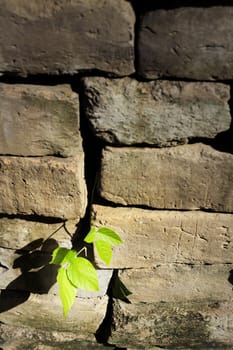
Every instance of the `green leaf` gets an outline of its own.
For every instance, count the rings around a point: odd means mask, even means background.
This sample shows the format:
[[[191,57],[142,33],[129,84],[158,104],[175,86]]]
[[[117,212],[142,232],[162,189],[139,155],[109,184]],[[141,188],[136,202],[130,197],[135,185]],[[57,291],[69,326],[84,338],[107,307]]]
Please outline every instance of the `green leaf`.
[[[99,240],[107,242],[111,245],[117,245],[123,243],[123,242],[119,235],[114,231],[110,229],[105,227],[102,227],[97,230],[97,240]]]
[[[76,259],[77,255],[77,251],[70,249],[68,249],[67,253],[62,262],[62,264],[66,264],[67,263],[72,264],[75,259]]]
[[[99,240],[107,242],[111,245],[117,245],[123,243],[123,242],[119,235],[114,231],[113,230],[106,227],[102,227],[98,229],[97,229],[94,227],[93,226],[85,238],[84,241],[88,243],[93,243],[99,241]]]
[[[109,265],[112,257],[112,249],[110,243],[100,240],[94,243],[96,250],[101,260],[107,265]]]
[[[76,257],[67,269],[67,275],[71,283],[78,288],[79,288],[90,291],[95,291],[99,290],[98,280],[98,276],[96,271],[94,267],[90,262],[90,261],[82,257]]]
[[[67,254],[69,250],[69,249],[62,247],[57,247],[57,248],[53,250],[52,257],[52,261],[51,259],[50,264],[52,264],[61,265]]]
[[[49,262],[58,265],[63,265],[72,263],[73,259],[77,258],[76,257],[77,252],[74,250],[68,249],[63,247],[59,247],[55,249],[52,254],[52,260]]]
[[[57,276],[57,281],[59,285],[59,294],[62,304],[64,317],[66,317],[74,302],[76,297],[77,289],[69,280],[67,276],[67,270],[61,267],[58,271]]]
[[[96,237],[96,229],[95,227],[91,227],[91,228],[84,240],[86,243],[93,243],[95,241]]]

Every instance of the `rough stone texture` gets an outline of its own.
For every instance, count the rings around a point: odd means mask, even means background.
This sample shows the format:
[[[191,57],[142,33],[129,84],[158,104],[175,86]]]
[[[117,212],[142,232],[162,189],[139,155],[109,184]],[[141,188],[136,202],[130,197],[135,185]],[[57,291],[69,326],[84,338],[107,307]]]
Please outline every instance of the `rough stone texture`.
[[[73,0],[68,3],[64,0],[57,1],[53,0],[49,1],[41,0],[40,2],[36,1],[1,0],[0,23],[0,45],[1,49],[0,56],[0,71],[4,73],[12,73],[26,76],[28,74],[73,74],[85,69],[94,69],[104,71],[118,75],[127,75],[134,72],[134,28],[135,16],[130,3],[124,0],[117,1],[113,0]]]
[[[125,205],[142,205],[155,208],[172,209],[194,209],[201,208],[224,212],[233,212],[233,154],[230,154],[218,151],[209,146],[202,144],[193,144],[161,149],[115,148],[107,147],[103,152],[99,191],[101,196],[107,200]]]
[[[29,350],[27,349],[34,350],[106,350],[106,346],[93,342],[84,341],[80,341],[56,342],[51,343],[46,341],[46,339],[43,341],[40,340],[36,341],[31,340],[27,341],[23,340],[24,339],[18,340],[14,340],[14,336],[13,339],[5,342],[2,342],[3,347],[4,345],[4,350]],[[110,346],[109,347],[108,345],[108,350],[113,350],[117,348]]]
[[[142,269],[125,269],[120,272],[119,277],[132,293],[129,297],[129,300],[134,304],[140,302],[144,303],[165,302],[178,302],[207,300],[222,301],[232,301],[233,299],[232,285],[228,280],[232,273],[229,272],[233,269],[233,264],[196,265],[176,264],[163,264],[154,268]]]
[[[79,340],[63,342],[65,341],[55,342],[50,343],[52,342],[46,340],[45,338],[42,342],[42,340],[27,340],[23,339],[19,340],[15,340],[13,335],[12,337],[13,339],[0,343],[0,345],[3,345],[4,349],[5,350],[29,350],[27,349],[34,350],[102,350],[106,350],[106,346],[95,342],[83,341],[77,341]],[[112,350],[117,349],[113,346],[108,346],[108,350]],[[12,330],[14,335],[14,329],[12,329]]]
[[[114,208],[95,205],[93,208],[93,224],[97,226],[106,226],[115,230],[122,237],[124,244],[114,247],[113,257],[110,267],[115,268],[130,268],[155,267],[159,264],[174,263],[203,264],[228,263],[232,263],[233,259],[233,216],[229,214],[212,213],[197,211],[166,211],[146,210],[135,208]],[[103,267],[105,266],[98,261],[99,266]]]
[[[0,252],[1,256],[0,261],[0,289],[7,289],[9,292],[13,290],[17,291],[47,294],[49,292],[53,294],[58,292],[57,291],[54,286],[52,291],[51,288],[55,285],[58,266],[48,264],[51,260],[51,253],[45,252],[39,248],[27,253],[23,252],[17,254],[14,250],[8,249],[0,248]]]
[[[86,188],[84,178],[84,174],[83,154],[79,153],[76,157],[64,159],[52,157],[38,157],[34,158],[12,157],[0,157],[0,187],[1,195],[0,212],[6,214],[34,214],[65,219],[77,218],[84,215],[86,207]]]
[[[151,144],[159,146],[167,146],[187,142],[189,138],[200,137],[211,138],[216,136],[217,134],[230,128],[231,118],[228,102],[230,98],[229,86],[218,83],[182,82],[168,81],[139,82],[134,79],[128,78],[111,80],[99,77],[88,77],[84,79],[84,89],[86,97],[86,114],[93,129],[95,134],[106,142],[118,144]]]
[[[233,34],[232,15],[233,17],[233,6],[194,7],[182,7],[165,10],[150,11],[144,14],[141,20],[139,33],[138,54],[138,70],[141,75],[147,78],[157,78],[161,76],[181,78],[187,78],[205,80],[210,80],[217,79],[221,80],[233,78],[233,44],[231,38]]]
[[[215,302],[205,301],[199,302],[167,303],[147,303],[127,304],[116,300],[113,306],[113,319],[114,325],[111,330],[112,332],[109,342],[117,345],[126,347],[128,345],[137,349],[145,349],[145,343],[147,349],[151,349],[155,346],[159,346],[177,349],[180,345],[182,349],[190,349],[188,348],[199,349],[214,348],[218,349],[227,348],[231,349],[233,345],[232,341],[233,321],[233,306],[232,302]]]
[[[72,92],[71,88],[67,85],[49,86],[0,84],[0,154],[11,155],[36,156],[53,155],[72,156],[81,150],[81,137],[79,131],[79,102],[78,95]]]
[[[32,220],[27,220],[15,218],[10,218],[2,217],[0,220],[0,247],[13,250],[20,250],[23,252],[27,252],[34,250],[43,246],[42,250],[45,252],[51,252],[51,245],[47,243],[57,243],[64,247],[71,248],[71,237],[75,234],[77,227],[76,228],[77,220],[71,220],[64,222],[49,222],[51,223],[44,222],[40,222]]]
[[[63,319],[61,303],[58,296],[48,295],[38,295],[36,294],[26,295],[26,300],[22,301],[22,294],[15,291],[10,291],[6,290],[1,292],[0,299],[0,308],[1,306],[0,322],[5,324],[7,326],[22,327],[28,330],[28,333],[38,330],[38,334],[42,331],[48,331],[48,336],[47,340],[49,341],[49,336],[55,339],[61,337],[64,333],[63,341],[67,340],[64,332],[68,332],[67,336],[70,338],[82,340],[95,341],[94,334],[103,320],[106,312],[108,297],[84,299],[77,298],[66,319]]]

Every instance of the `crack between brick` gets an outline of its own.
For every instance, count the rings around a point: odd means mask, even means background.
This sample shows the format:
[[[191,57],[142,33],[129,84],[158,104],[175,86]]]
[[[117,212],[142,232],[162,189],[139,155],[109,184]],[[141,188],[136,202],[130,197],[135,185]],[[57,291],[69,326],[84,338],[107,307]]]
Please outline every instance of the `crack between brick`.
[[[96,195],[94,203],[93,201],[93,205],[98,205],[113,208],[132,208],[139,209],[156,212],[157,211],[167,211],[176,213],[179,212],[202,212],[216,214],[214,213],[219,214],[232,215],[233,212],[229,211],[230,212],[227,212],[205,208],[195,208],[190,209],[186,208],[187,209],[177,208],[157,208],[149,206],[142,204],[129,204],[125,205],[121,203],[116,203],[108,200],[104,198],[99,195]]]
[[[107,292],[108,298],[108,302],[106,311],[105,316],[102,322],[99,326],[95,334],[96,339],[99,344],[102,344],[106,346],[115,346],[115,344],[108,343],[111,335],[111,331],[113,324],[113,299],[112,287],[114,283],[114,279],[118,276],[118,269],[114,269],[113,272],[112,276],[109,283]]]

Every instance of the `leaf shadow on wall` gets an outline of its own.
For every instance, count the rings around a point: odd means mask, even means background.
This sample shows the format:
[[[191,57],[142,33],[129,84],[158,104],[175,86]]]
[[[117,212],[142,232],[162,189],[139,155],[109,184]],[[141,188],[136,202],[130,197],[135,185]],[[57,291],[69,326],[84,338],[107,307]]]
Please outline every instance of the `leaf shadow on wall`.
[[[233,286],[233,270],[230,270],[229,273],[228,282],[232,284]]]
[[[21,274],[7,285],[6,289],[2,290],[0,296],[0,313],[4,312],[17,306],[27,301],[31,293],[42,294],[47,294],[51,287],[55,284],[57,271],[58,267],[54,265],[50,265],[51,255],[52,251],[59,245],[55,239],[50,238],[46,240],[40,238],[31,242],[22,248],[15,251],[18,256],[14,261],[13,265],[13,269],[20,269]]]

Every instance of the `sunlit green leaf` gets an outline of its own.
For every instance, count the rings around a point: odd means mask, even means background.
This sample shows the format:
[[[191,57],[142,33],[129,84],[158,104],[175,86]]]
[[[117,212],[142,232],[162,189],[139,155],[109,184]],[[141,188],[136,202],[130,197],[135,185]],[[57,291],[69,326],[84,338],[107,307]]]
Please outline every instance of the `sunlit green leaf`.
[[[61,267],[58,271],[57,277],[57,281],[59,285],[59,294],[62,304],[64,317],[66,317],[75,300],[77,289],[74,285],[72,285],[67,276],[67,274],[66,269]]]
[[[95,227],[91,227],[91,228],[84,240],[86,243],[93,243],[95,241],[96,237],[96,229]]]
[[[59,247],[55,249],[52,254],[52,260],[49,262],[58,265],[64,265],[64,264],[72,262],[72,261],[76,256],[77,252],[74,250],[68,249],[63,247]]]
[[[63,260],[65,257],[68,251],[68,249],[63,247],[58,247],[55,249],[54,250],[52,254],[52,260],[50,261],[51,265],[52,263],[57,265],[61,265]]]
[[[57,281],[59,285],[59,293],[63,308],[64,317],[66,317],[75,300],[76,294],[78,288],[90,291],[95,291],[99,290],[98,277],[96,270],[90,261],[80,256],[81,252],[87,248],[83,248],[78,252],[72,249],[68,249],[63,247],[59,247],[54,249],[50,263],[62,266],[58,270],[57,277]],[[109,265],[112,257],[112,246],[123,243],[119,235],[114,231],[106,227],[96,228],[92,226],[84,241],[87,243],[93,243],[97,253],[102,261],[107,265]],[[131,294],[131,293],[120,280],[115,278],[111,284],[112,286],[112,295],[128,302],[127,295]]]
[[[106,227],[102,227],[98,229],[97,229],[94,227],[93,226],[85,238],[84,241],[88,243],[91,243],[99,241],[99,240],[107,242],[111,245],[117,245],[123,243],[123,242],[119,235],[114,231],[113,230]]]
[[[122,239],[120,237],[116,232],[110,229],[105,227],[102,227],[97,230],[97,239],[103,241],[107,242],[111,245],[117,245],[123,243]]]
[[[107,242],[99,240],[94,243],[96,250],[101,260],[107,265],[109,265],[112,257],[112,250],[111,245]]]
[[[78,253],[74,250],[68,250],[68,251],[64,259],[63,260],[62,264],[63,262],[63,264],[68,262],[71,263],[72,263],[75,258],[76,258],[77,254]]]
[[[95,291],[99,290],[98,280],[98,276],[96,271],[94,267],[89,260],[86,259],[82,257],[77,257],[76,259],[72,261],[72,263],[67,269],[67,275],[71,283],[81,289],[87,290],[90,291]]]

